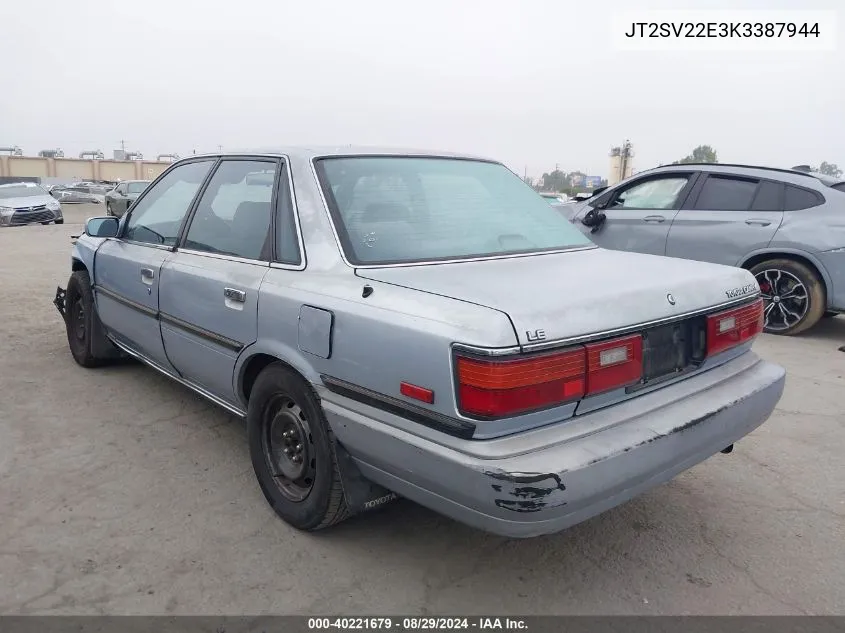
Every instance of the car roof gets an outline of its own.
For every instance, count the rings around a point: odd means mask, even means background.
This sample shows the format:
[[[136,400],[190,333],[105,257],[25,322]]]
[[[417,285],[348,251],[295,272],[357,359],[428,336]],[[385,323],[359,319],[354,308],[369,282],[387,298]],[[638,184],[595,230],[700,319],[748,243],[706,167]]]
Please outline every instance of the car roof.
[[[343,156],[404,156],[454,158],[499,162],[492,158],[462,153],[424,149],[406,148],[383,146],[367,146],[347,145],[345,146],[277,146],[257,148],[246,148],[221,152],[202,154],[202,156],[253,155],[269,155],[288,156],[292,158],[309,160],[322,157]],[[196,157],[187,155],[183,160]]]
[[[810,184],[821,185],[821,181],[812,174],[797,170],[753,165],[722,163],[687,163],[683,164],[665,165],[640,172],[636,175],[661,171],[684,171],[692,169],[704,172],[728,172],[733,174],[759,178],[768,178],[803,186]]]

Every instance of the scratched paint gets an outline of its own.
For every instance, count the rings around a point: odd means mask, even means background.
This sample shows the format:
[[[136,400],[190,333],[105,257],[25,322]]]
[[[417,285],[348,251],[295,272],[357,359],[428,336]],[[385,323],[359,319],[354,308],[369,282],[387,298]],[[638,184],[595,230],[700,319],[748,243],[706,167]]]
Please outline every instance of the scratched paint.
[[[497,492],[506,494],[512,498],[497,498],[493,501],[497,507],[516,512],[525,513],[536,512],[550,508],[564,506],[566,502],[561,494],[566,488],[559,475],[554,473],[512,473],[488,471],[484,473],[491,478],[506,483],[500,484],[491,484],[492,489]]]

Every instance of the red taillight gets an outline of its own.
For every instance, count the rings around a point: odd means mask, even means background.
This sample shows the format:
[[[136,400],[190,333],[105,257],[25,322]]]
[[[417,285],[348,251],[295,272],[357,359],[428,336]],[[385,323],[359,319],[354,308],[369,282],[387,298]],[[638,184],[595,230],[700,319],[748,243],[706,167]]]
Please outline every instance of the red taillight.
[[[503,417],[580,399],[585,393],[585,376],[586,350],[582,347],[564,352],[511,360],[478,359],[458,356],[456,362],[459,406],[462,412],[475,416],[492,417]]]
[[[642,335],[635,335],[627,337],[586,345],[587,355],[587,394],[594,394],[633,384],[639,381],[642,376]]]
[[[578,400],[588,395],[626,386],[638,382],[642,373],[642,337],[636,335],[572,348],[567,351],[516,359],[479,359],[457,355],[456,362],[459,407],[462,413],[484,417],[505,417]]]
[[[751,340],[761,333],[764,325],[763,308],[763,303],[761,299],[751,304],[716,314],[707,316],[707,356],[711,356]]]

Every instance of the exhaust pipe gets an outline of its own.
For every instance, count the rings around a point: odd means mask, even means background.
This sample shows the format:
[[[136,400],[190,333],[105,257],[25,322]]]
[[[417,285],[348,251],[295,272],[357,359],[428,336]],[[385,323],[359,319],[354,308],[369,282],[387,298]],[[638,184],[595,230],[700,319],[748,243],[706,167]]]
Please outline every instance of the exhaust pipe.
[[[729,454],[733,451],[734,445],[732,444],[727,447],[721,450],[721,453],[724,454]]]

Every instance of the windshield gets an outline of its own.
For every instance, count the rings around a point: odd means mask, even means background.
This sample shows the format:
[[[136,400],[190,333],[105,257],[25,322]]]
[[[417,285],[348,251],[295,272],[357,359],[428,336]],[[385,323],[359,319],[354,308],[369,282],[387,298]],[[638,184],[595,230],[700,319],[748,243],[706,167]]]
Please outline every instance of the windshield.
[[[142,193],[147,187],[149,183],[145,182],[131,182],[133,183],[128,183],[127,188],[128,193]]]
[[[501,164],[460,159],[399,157],[324,158],[316,162],[318,176],[346,256],[351,263],[360,265],[419,262],[550,251],[589,245],[590,241],[563,216],[518,177]]]
[[[34,196],[47,195],[47,191],[36,185],[22,185],[0,186],[0,199],[6,199],[22,197],[29,197]]]

